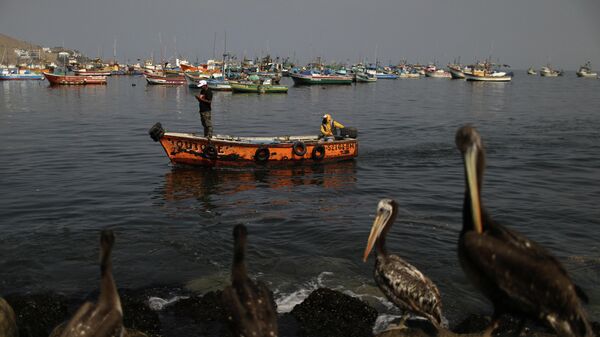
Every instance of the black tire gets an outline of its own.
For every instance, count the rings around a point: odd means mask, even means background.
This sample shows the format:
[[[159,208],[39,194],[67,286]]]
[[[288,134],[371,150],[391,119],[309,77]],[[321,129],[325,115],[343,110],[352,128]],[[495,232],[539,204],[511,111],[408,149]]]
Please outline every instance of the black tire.
[[[262,163],[266,163],[268,160],[270,156],[270,150],[266,147],[261,147],[256,150],[255,155],[254,157],[257,162]]]
[[[345,127],[347,128],[342,128],[340,131],[341,136],[345,138],[357,138],[358,134],[358,130],[356,128],[352,127]]]
[[[319,144],[320,145],[317,145],[313,148],[311,156],[313,160],[318,161],[322,160],[325,156],[325,152],[326,152],[325,148],[323,145]]]
[[[165,132],[161,125],[162,124],[157,122],[156,124],[152,126],[149,130],[149,134],[152,139],[156,142],[160,140],[163,136]]]
[[[293,153],[295,155],[301,157],[305,155],[307,151],[307,147],[304,143],[300,141],[295,141],[292,147]]]
[[[218,152],[217,148],[212,144],[208,144],[204,146],[203,153],[206,158],[213,160],[217,158]]]

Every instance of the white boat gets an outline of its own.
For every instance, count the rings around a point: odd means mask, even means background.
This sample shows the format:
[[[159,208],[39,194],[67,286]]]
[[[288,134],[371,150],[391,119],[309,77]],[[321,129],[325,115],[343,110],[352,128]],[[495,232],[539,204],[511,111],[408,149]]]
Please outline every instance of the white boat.
[[[436,69],[438,70],[430,71],[426,71],[425,74],[427,77],[436,78],[452,78],[452,77],[451,73],[442,69]]]
[[[465,78],[465,74],[463,68],[460,64],[448,64],[448,70],[450,73],[452,78],[455,79],[463,79]]]
[[[513,74],[512,72],[507,73],[498,71],[489,72],[477,70],[475,70],[471,73],[465,73],[465,79],[468,81],[491,82],[508,82],[512,80]]]
[[[537,75],[537,73],[533,67],[531,67],[527,70],[527,74],[530,75]]]
[[[359,72],[355,73],[356,82],[368,83],[375,82],[376,82],[378,78],[377,79],[376,75],[364,72]]]
[[[545,77],[555,77],[562,76],[562,71],[555,70],[553,69],[549,66],[545,66],[540,69],[540,76]]]
[[[421,78],[421,74],[417,72],[402,72],[399,74],[399,78],[404,79],[417,79]]]
[[[577,72],[576,73],[578,77],[591,78],[597,78],[598,76],[598,74],[596,72],[592,71],[591,64],[588,60],[585,65],[581,66]]]
[[[464,72],[465,78],[467,81],[490,82],[508,82],[512,80],[513,74],[512,72],[501,71],[493,69],[494,65],[490,62],[486,61],[487,62],[477,64],[473,67],[472,71],[468,72]],[[508,64],[503,66],[508,67]]]

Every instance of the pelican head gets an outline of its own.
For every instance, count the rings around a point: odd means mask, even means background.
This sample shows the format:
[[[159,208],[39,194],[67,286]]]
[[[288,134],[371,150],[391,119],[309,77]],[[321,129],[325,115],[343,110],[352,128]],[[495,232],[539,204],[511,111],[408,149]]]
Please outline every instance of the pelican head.
[[[364,252],[363,261],[366,262],[370,253],[373,248],[374,244],[377,242],[379,238],[384,239],[386,234],[389,227],[394,221],[396,216],[397,210],[397,204],[394,200],[385,198],[379,201],[377,208],[377,212],[376,217],[373,223],[372,228],[368,240],[366,248]]]
[[[481,211],[480,193],[484,162],[484,154],[483,147],[480,135],[472,125],[465,125],[457,131],[455,138],[456,145],[463,157],[467,187],[471,202],[470,204],[473,223],[476,231],[481,234],[483,230]]]

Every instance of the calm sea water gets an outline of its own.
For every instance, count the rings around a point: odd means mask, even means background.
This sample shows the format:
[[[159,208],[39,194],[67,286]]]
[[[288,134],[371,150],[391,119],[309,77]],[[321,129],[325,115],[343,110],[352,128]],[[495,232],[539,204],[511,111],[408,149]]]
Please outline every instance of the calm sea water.
[[[322,114],[330,113],[343,124],[359,128],[360,154],[355,162],[293,169],[225,171],[173,167],[159,144],[152,141],[146,131],[158,120],[170,131],[202,131],[193,90],[183,87],[147,86],[142,77],[112,77],[107,86],[49,87],[47,82],[0,82],[0,180],[0,294],[48,290],[69,294],[90,291],[97,287],[99,230],[108,227],[115,230],[117,239],[114,255],[115,276],[119,287],[137,288],[160,284],[186,287],[201,292],[221,288],[228,283],[232,252],[232,227],[243,222],[249,229],[248,264],[253,277],[267,281],[276,295],[280,312],[288,311],[318,286],[326,286],[359,296],[376,306],[381,314],[399,314],[377,289],[372,278],[373,258],[364,264],[361,259],[379,198],[395,198],[402,208],[388,239],[388,249],[410,261],[436,282],[443,296],[445,314],[451,322],[473,313],[490,313],[491,306],[470,284],[460,269],[456,251],[464,186],[461,158],[453,143],[456,129],[467,122],[477,126],[486,144],[488,162],[483,191],[484,203],[496,218],[549,248],[562,262],[591,298],[589,311],[593,319],[600,320],[600,206],[600,80],[577,79],[574,74],[554,79],[528,76],[519,71],[513,83],[474,83],[438,79],[391,80],[348,86],[291,87],[287,95],[256,95],[215,93],[213,119],[216,133],[247,136],[264,135],[316,134]]]

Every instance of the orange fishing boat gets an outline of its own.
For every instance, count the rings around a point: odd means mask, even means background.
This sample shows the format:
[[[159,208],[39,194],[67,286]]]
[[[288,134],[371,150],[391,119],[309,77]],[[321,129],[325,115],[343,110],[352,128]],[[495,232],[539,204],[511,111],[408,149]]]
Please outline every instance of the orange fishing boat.
[[[166,132],[160,123],[156,123],[148,132],[154,141],[160,142],[171,162],[177,164],[217,167],[238,167],[262,165],[299,165],[323,162],[333,162],[354,159],[358,154],[358,145],[356,128],[345,128],[342,136],[338,137],[334,141],[324,142],[319,140],[317,136],[246,137],[237,137],[217,135],[209,139],[200,135],[192,133],[186,133]]]

